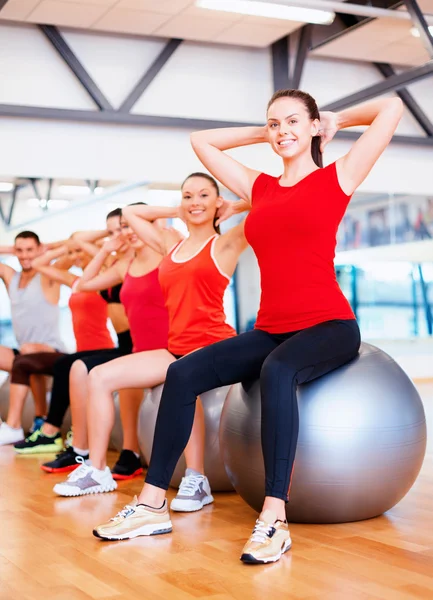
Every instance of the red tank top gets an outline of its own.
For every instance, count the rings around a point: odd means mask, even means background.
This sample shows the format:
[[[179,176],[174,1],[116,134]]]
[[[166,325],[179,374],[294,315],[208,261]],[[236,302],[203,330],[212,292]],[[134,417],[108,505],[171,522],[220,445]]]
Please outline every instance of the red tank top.
[[[179,355],[184,355],[200,348],[236,335],[235,331],[226,321],[223,305],[224,293],[231,279],[221,271],[214,257],[214,249],[218,233],[206,241],[198,252],[188,260],[177,260],[176,255],[183,242],[178,243],[160,265],[159,278],[169,315],[170,324],[168,350],[174,354]]]
[[[103,299],[97,292],[73,292],[70,297],[69,302],[72,318],[73,329],[76,342],[77,352],[89,350],[114,348],[114,343],[107,327],[108,311],[106,302]],[[78,280],[76,280],[72,287],[73,291]]]
[[[144,275],[136,277],[131,275],[127,271],[120,293],[120,299],[124,307],[130,326],[130,330],[133,343],[133,351],[138,352],[159,349],[166,349],[168,344],[168,314],[164,303],[164,299],[158,279],[158,268]]]
[[[337,229],[350,200],[339,185],[335,162],[327,167],[315,171],[293,186],[283,188],[277,178],[264,174],[259,175],[254,184],[252,194],[252,208],[246,220],[245,234],[257,257],[261,275],[261,299],[256,328],[272,333],[281,333],[300,330],[333,319],[355,319],[349,303],[338,286],[334,265]]]

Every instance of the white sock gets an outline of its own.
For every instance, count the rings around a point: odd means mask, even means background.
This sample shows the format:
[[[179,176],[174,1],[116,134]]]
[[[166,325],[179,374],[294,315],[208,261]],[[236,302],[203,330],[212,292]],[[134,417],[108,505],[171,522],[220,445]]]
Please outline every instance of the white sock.
[[[89,454],[89,449],[81,449],[74,446],[73,445],[73,449],[76,454],[80,456],[88,456]]]

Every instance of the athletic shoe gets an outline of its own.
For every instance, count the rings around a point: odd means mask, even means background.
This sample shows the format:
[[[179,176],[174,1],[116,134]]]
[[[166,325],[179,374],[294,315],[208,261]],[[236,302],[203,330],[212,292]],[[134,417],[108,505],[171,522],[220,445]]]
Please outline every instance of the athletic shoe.
[[[84,458],[80,456],[76,459],[80,466],[70,474],[65,482],[56,484],[53,489],[55,493],[61,496],[79,496],[83,495],[101,493],[114,491],[117,487],[117,483],[113,479],[109,468],[107,467],[101,471],[85,463]]]
[[[24,440],[14,445],[16,452],[20,454],[34,454],[58,452],[63,449],[63,442],[60,433],[58,433],[52,436],[48,436],[42,433],[41,429],[38,429]]]
[[[191,469],[186,469],[185,477],[183,477],[176,497],[172,500],[170,508],[174,511],[183,512],[192,512],[200,510],[205,506],[213,502],[214,500],[207,477],[204,476]]]
[[[69,448],[73,446],[73,434],[72,427],[67,433],[65,438],[64,443],[65,448]]]
[[[49,473],[64,473],[73,471],[77,469],[81,464],[76,460],[79,455],[75,453],[72,447],[68,447],[67,449],[57,455],[55,460],[45,463],[41,465],[41,469]],[[89,459],[89,455],[81,457],[85,460]]]
[[[24,432],[22,428],[15,429],[11,427],[4,422],[0,423],[0,446],[5,445],[11,444],[15,444],[20,441],[24,439]]]
[[[40,429],[42,429],[41,428],[45,422],[45,418],[40,416],[36,416],[34,419],[33,423],[29,431],[29,434],[31,434]]]
[[[259,517],[257,521],[252,534],[242,551],[241,561],[248,564],[264,564],[278,561],[283,553],[287,552],[291,547],[291,540],[287,522],[284,522],[276,519],[276,515],[270,510],[265,510]]]
[[[147,536],[168,533],[172,532],[172,525],[168,508],[167,500],[165,500],[163,506],[159,509],[154,509],[142,504],[138,504],[137,497],[134,497],[133,501],[122,509],[116,516],[106,523],[96,527],[93,531],[94,536],[102,539],[114,541],[135,538],[139,536]]]
[[[114,466],[111,471],[114,480],[128,480],[138,476],[143,472],[143,470],[140,459],[136,455],[133,451],[129,450],[122,450],[118,460]]]

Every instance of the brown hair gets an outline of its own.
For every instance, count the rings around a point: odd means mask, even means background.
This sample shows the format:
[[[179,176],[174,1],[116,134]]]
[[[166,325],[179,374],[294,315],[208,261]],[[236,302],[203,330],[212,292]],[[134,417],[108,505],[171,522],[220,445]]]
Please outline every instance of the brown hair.
[[[214,188],[218,196],[220,196],[220,190],[217,181],[211,176],[205,173],[199,172],[195,172],[186,177],[181,186],[181,190],[183,188],[187,180],[191,178],[199,178],[197,177],[203,178],[209,181]],[[213,225],[216,232],[220,235],[220,227],[215,225],[218,218],[215,214]]]
[[[40,243],[40,240],[38,235],[32,231],[30,231],[26,230],[21,232],[16,235],[15,240],[22,238],[23,239],[33,239],[39,247]]]
[[[280,98],[293,98],[302,102],[309,114],[311,120],[320,119],[320,113],[315,99],[307,93],[297,89],[282,89],[274,93],[268,104],[267,111],[276,100]],[[323,157],[320,149],[321,141],[320,136],[316,136],[312,138],[311,145],[311,151],[312,157],[316,165],[321,168],[323,167]]]

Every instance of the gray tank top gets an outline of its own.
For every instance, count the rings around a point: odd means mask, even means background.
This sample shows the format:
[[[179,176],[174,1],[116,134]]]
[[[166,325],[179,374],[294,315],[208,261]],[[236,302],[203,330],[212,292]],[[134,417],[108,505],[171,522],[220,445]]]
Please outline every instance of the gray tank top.
[[[59,307],[48,302],[43,291],[41,281],[41,276],[38,272],[25,288],[19,288],[21,273],[17,272],[13,276],[8,289],[11,305],[11,314],[14,333],[19,346],[26,343],[34,343],[45,344],[60,351],[64,351],[64,346],[60,336],[59,325]]]

